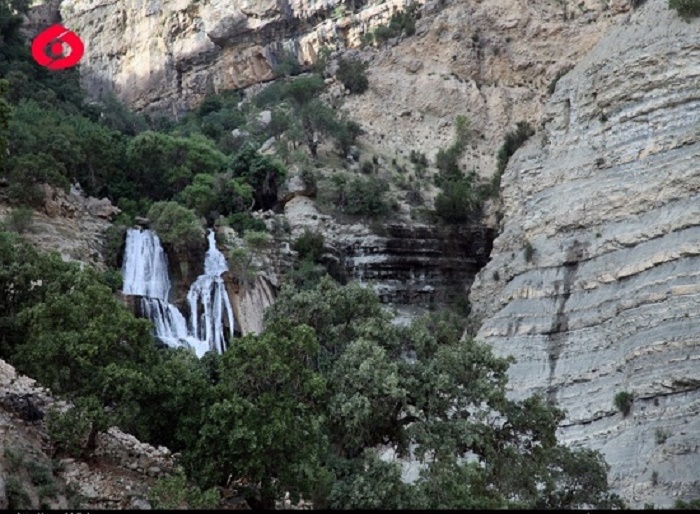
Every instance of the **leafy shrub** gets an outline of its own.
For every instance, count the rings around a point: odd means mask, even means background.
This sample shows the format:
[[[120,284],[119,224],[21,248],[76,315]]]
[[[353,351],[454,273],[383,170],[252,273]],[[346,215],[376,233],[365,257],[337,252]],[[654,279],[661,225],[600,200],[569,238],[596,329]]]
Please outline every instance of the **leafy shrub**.
[[[183,469],[178,467],[177,473],[172,476],[158,479],[149,491],[149,498],[155,509],[215,509],[219,503],[219,492],[214,488],[203,491],[197,486],[188,484]]]
[[[673,509],[688,510],[700,510],[700,500],[696,499],[688,502],[681,500],[676,500],[673,506]]]
[[[19,450],[13,447],[8,446],[4,448],[3,455],[5,459],[8,469],[9,473],[16,473],[23,467],[24,463],[24,457],[23,453]]]
[[[313,262],[317,262],[323,253],[324,245],[324,237],[322,233],[310,231],[307,227],[302,235],[297,238],[293,246],[294,251],[298,252],[300,260],[309,260]]]
[[[422,177],[424,172],[429,166],[428,160],[425,154],[420,152],[412,149],[409,157],[410,161],[414,164],[417,177]]]
[[[264,232],[267,231],[267,227],[264,221],[247,213],[237,213],[229,216],[228,219],[229,224],[239,235],[243,235],[248,231]]]
[[[374,171],[374,166],[372,162],[370,161],[363,161],[360,167],[360,171],[364,174],[369,175],[373,173]]]
[[[525,242],[524,251],[524,257],[526,261],[527,262],[531,262],[535,252],[534,248],[530,242],[531,241],[527,241]]]
[[[277,77],[286,77],[301,74],[302,68],[295,52],[286,49],[281,52],[280,57],[277,57],[275,65],[273,67],[273,74]]]
[[[614,398],[614,403],[617,409],[622,412],[625,417],[630,413],[633,401],[633,396],[630,392],[623,391],[616,394]]]
[[[150,219],[152,227],[158,235],[162,242],[171,245],[175,248],[182,249],[194,247],[202,244],[204,233],[198,219],[192,211],[174,202],[157,202],[149,209],[147,217]]]
[[[27,470],[32,484],[36,486],[43,486],[53,484],[54,482],[50,466],[46,465],[41,462],[32,460],[27,463]]]
[[[380,25],[374,31],[374,39],[380,44],[394,37],[398,37],[404,34],[408,36],[415,34],[416,28],[415,24],[416,20],[419,16],[419,3],[413,2],[404,9],[393,14],[388,25]]]
[[[283,183],[287,173],[285,168],[280,161],[267,155],[260,154],[253,145],[247,145],[235,155],[231,167],[234,177],[239,177],[252,187],[254,204],[253,209],[264,210],[271,209],[277,202],[278,187]]]
[[[669,432],[663,429],[659,428],[658,427],[655,431],[655,438],[656,444],[660,445],[665,443],[670,436]]]
[[[7,503],[8,501],[7,508],[10,510],[15,510],[28,509],[32,508],[31,500],[19,477],[12,475],[8,477],[7,476],[5,485],[6,489]]]
[[[337,77],[350,92],[354,94],[362,94],[369,88],[369,81],[367,75],[368,64],[358,59],[351,58],[349,59],[343,59],[341,58],[338,63]]]
[[[234,272],[244,283],[250,283],[255,277],[259,270],[256,261],[261,257],[263,253],[269,246],[272,241],[270,234],[266,232],[248,230],[244,236],[245,246],[234,248],[229,252],[229,258]]]
[[[324,267],[309,259],[303,259],[287,274],[287,281],[295,286],[295,288],[299,290],[310,290],[315,288],[320,282],[326,271]]]
[[[438,215],[445,222],[449,224],[460,224],[464,223],[477,214],[481,206],[478,194],[474,189],[470,181],[466,180],[449,181],[443,185],[443,190],[437,197],[435,201],[435,208]]]
[[[54,409],[49,411],[47,418],[47,430],[52,443],[57,450],[76,457],[88,455],[94,448],[95,438],[97,431],[106,429],[106,417],[101,405],[95,397],[87,397],[78,400],[74,406],[65,412],[60,412]]]
[[[114,223],[105,230],[104,239],[104,255],[105,261],[110,268],[119,269],[121,266],[121,262],[125,246],[125,237],[127,230],[126,226]]]
[[[470,129],[470,121],[464,116],[460,115],[456,117],[455,128],[455,134],[453,142],[448,148],[439,150],[436,156],[436,166],[439,170],[439,174],[436,178],[436,185],[442,187],[447,183],[462,179],[463,174],[459,166],[458,162],[464,154],[468,140],[471,134]]]
[[[346,175],[337,174],[331,177],[331,183],[329,203],[336,209],[347,214],[374,218],[387,215],[390,211],[390,205],[385,195],[389,185],[383,180],[372,177],[367,178],[361,177],[354,177],[350,178]]]
[[[563,69],[559,70],[555,76],[549,84],[547,88],[548,95],[550,96],[555,92],[556,86],[559,80],[569,72],[571,70],[564,68],[566,69]]]
[[[123,276],[120,270],[116,269],[108,269],[102,273],[102,278],[103,282],[114,292],[122,289],[123,283]]]
[[[21,207],[17,208],[14,208],[10,213],[7,220],[7,226],[10,230],[21,234],[30,229],[33,223],[33,217],[34,211],[30,208]]]
[[[505,139],[497,154],[497,173],[501,174],[504,172],[510,158],[534,133],[534,131],[527,122],[520,121],[517,124],[515,131],[511,131],[506,134]]]
[[[669,0],[669,8],[676,10],[682,18],[686,19],[686,20],[696,16],[700,16],[700,0]]]

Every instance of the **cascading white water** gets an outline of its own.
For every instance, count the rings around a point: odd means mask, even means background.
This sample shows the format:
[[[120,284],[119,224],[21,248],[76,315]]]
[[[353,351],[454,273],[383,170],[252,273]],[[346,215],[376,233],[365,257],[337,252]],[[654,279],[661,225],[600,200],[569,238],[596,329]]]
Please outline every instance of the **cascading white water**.
[[[127,230],[126,246],[123,267],[123,294],[159,299],[167,301],[171,285],[168,274],[167,257],[156,234],[148,230],[143,231],[134,229]]]
[[[228,269],[225,258],[216,247],[214,231],[210,231],[208,235],[208,248],[205,258],[204,273],[191,286],[187,297],[190,306],[191,320],[190,328],[193,335],[202,340],[209,341],[218,352],[222,353],[225,348],[225,338],[223,320],[224,310],[227,316],[229,324],[230,337],[232,338],[234,325],[232,307],[221,275]]]
[[[221,276],[227,269],[225,257],[217,250],[213,230],[208,235],[209,246],[205,259],[205,271],[192,285],[188,294],[190,309],[190,324],[176,306],[168,302],[171,285],[167,269],[167,257],[156,234],[148,230],[128,229],[123,270],[124,279],[123,292],[128,295],[141,296],[141,306],[143,314],[153,322],[156,335],[160,340],[172,347],[185,346],[192,348],[200,358],[209,350],[223,353],[226,341],[223,314],[227,315],[230,337],[233,338],[234,322],[233,311]]]

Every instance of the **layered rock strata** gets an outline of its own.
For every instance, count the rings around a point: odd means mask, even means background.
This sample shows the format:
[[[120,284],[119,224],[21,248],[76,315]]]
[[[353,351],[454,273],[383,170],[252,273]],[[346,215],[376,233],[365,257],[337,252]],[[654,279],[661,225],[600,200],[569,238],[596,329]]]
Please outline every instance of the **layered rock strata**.
[[[649,0],[608,33],[584,59],[560,81],[548,105],[540,133],[513,157],[502,180],[503,222],[489,264],[479,273],[470,295],[477,316],[483,323],[477,337],[491,344],[500,355],[514,355],[518,361],[510,370],[512,394],[518,398],[534,393],[543,394],[569,412],[560,435],[568,443],[602,450],[611,467],[611,484],[636,508],[648,503],[669,507],[675,499],[700,499],[700,263],[700,20],[682,21],[665,0]],[[620,392],[630,392],[635,400],[627,417],[615,407],[614,398]]]

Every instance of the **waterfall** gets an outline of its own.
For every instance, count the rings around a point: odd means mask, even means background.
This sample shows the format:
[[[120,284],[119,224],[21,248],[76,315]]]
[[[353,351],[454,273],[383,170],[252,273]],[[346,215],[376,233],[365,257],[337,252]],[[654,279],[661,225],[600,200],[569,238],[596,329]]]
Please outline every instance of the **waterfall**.
[[[229,324],[230,335],[232,339],[234,326],[233,312],[225,286],[221,276],[228,269],[225,258],[216,247],[214,231],[210,231],[208,235],[208,248],[205,258],[204,274],[199,277],[191,286],[187,298],[190,306],[191,320],[190,328],[193,335],[199,339],[209,341],[213,348],[220,353],[224,352],[225,340],[224,328],[222,320],[223,312],[225,310]]]
[[[210,231],[208,235],[209,246],[205,258],[204,273],[193,283],[187,296],[190,309],[190,320],[189,324],[177,307],[168,301],[171,285],[168,273],[167,257],[156,234],[148,230],[128,229],[123,271],[124,281],[123,294],[141,296],[141,310],[154,324],[156,337],[171,347],[185,346],[192,348],[199,357],[210,350],[224,353],[226,340],[224,322],[224,314],[229,324],[229,336],[233,338],[234,322],[233,310],[221,275],[227,270],[226,259],[216,247],[214,231]]]
[[[171,286],[168,274],[167,258],[157,235],[147,230],[143,231],[130,229],[127,233],[126,247],[123,268],[123,294],[138,296],[163,300],[167,300]]]

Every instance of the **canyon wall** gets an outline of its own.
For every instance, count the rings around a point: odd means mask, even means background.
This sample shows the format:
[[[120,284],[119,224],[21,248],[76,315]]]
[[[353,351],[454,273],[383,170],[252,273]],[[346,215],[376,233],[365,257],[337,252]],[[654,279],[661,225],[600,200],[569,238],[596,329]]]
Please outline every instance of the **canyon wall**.
[[[636,508],[648,503],[669,507],[675,499],[700,499],[700,207],[700,18],[686,23],[668,8],[668,0],[648,0],[610,31],[572,71],[561,79],[545,110],[544,123],[537,136],[512,158],[502,181],[503,219],[489,264],[478,275],[470,296],[478,319],[483,322],[477,337],[493,346],[499,355],[514,355],[518,361],[510,370],[512,395],[520,397],[534,393],[545,395],[569,412],[560,432],[564,442],[601,450],[611,466],[611,484]],[[627,391],[635,398],[627,417],[614,406],[615,395]]]
[[[112,93],[135,109],[178,113],[197,105],[207,92],[244,87],[273,78],[271,69],[287,51],[293,52],[301,62],[312,63],[323,44],[334,47],[356,44],[368,26],[387,21],[393,12],[408,4],[410,0],[391,0],[383,2],[356,0],[175,0],[171,1],[149,0],[145,2],[133,0],[62,0],[60,11],[65,25],[79,34],[85,44],[85,54],[81,62],[82,80],[92,97]]]

